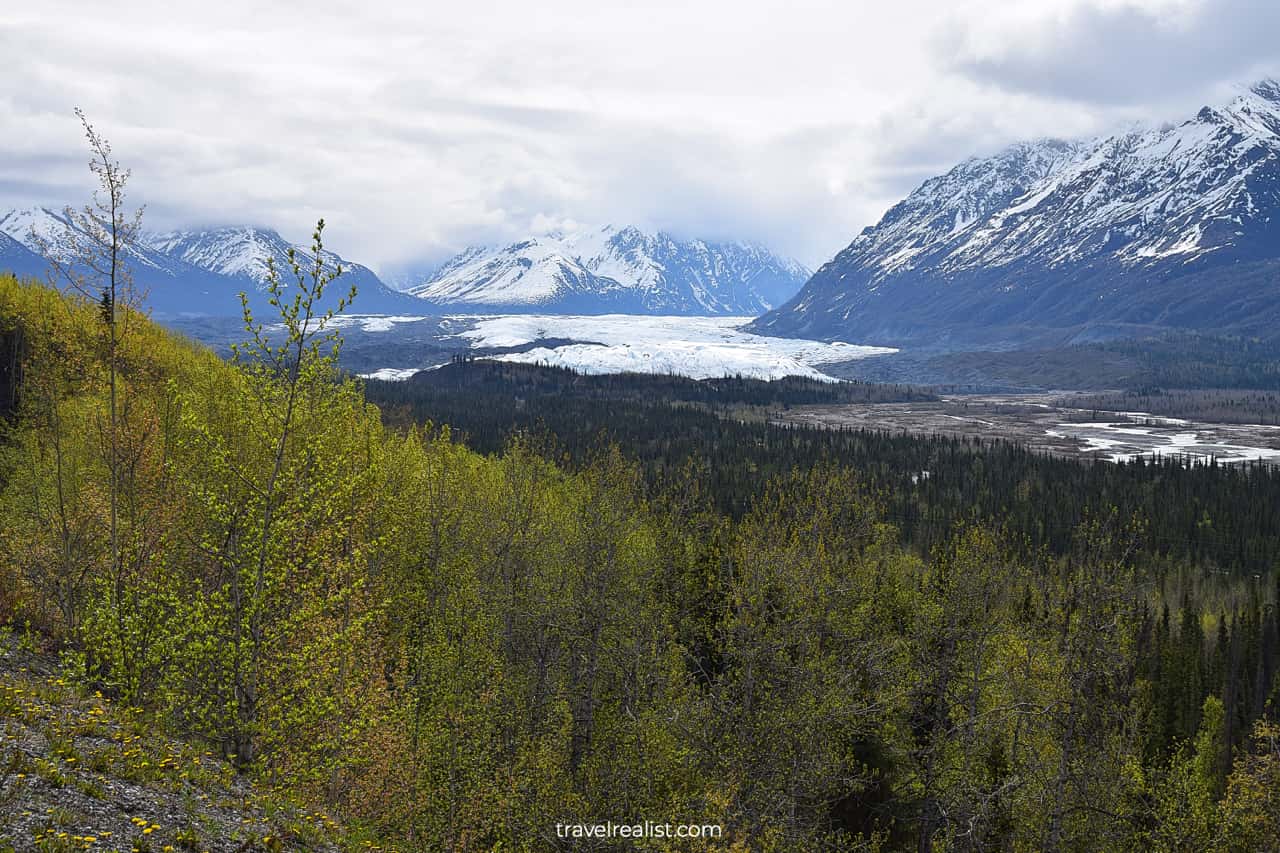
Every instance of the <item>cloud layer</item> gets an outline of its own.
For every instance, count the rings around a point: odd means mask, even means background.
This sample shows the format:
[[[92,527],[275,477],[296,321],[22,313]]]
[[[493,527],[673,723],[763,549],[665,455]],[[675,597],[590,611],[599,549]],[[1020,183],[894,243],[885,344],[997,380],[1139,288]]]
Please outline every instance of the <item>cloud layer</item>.
[[[85,154],[71,108],[82,106],[134,172],[133,199],[147,204],[151,227],[245,222],[273,225],[288,237],[303,238],[316,217],[325,215],[334,249],[382,270],[439,259],[466,244],[513,238],[563,222],[612,222],[663,227],[688,236],[758,239],[816,266],[924,177],[1019,137],[1090,134],[1136,118],[1179,117],[1177,110],[1217,97],[1226,83],[1274,72],[1280,11],[1271,0],[1105,2],[1101,0],[845,2],[751,0],[628,4],[581,0],[431,4],[369,0],[357,6],[326,0],[289,15],[282,5],[230,0],[217,4],[48,0],[0,18],[0,50],[7,59],[0,100],[0,204],[77,202],[89,191]]]
[[[940,52],[949,58],[951,67],[992,85],[1029,94],[1097,105],[1146,106],[1180,103],[1226,84],[1250,82],[1275,73],[1280,55],[1280,4],[1263,0],[1129,0],[1125,2],[1064,4],[1038,15],[1028,15],[1024,8],[1012,3],[980,23],[961,20],[938,37]]]

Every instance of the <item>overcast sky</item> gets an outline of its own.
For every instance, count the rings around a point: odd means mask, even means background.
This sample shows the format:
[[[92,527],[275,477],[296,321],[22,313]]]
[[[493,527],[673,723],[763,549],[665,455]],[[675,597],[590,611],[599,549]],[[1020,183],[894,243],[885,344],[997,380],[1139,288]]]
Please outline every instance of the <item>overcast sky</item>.
[[[231,223],[265,224],[302,240],[318,215],[327,218],[329,247],[385,273],[405,264],[437,261],[467,244],[517,238],[562,224],[614,222],[664,228],[685,236],[756,239],[817,267],[924,178],[1019,138],[1096,134],[1136,120],[1180,119],[1280,67],[1280,2],[1273,0],[842,0],[838,2],[735,0],[509,0],[313,2],[294,5],[257,1],[44,0],[0,9],[0,205],[81,202],[90,188],[85,149],[71,110],[81,105],[133,173],[131,200],[146,204],[151,228]]]

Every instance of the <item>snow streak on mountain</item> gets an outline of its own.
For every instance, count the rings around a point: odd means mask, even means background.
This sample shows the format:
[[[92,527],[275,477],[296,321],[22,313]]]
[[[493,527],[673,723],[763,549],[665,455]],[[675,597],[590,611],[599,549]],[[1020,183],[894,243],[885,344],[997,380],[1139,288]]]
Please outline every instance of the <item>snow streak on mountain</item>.
[[[969,160],[924,183],[817,272],[795,299],[753,324],[758,333],[849,339],[882,344],[1003,344],[1052,339],[1077,340],[1171,327],[1250,333],[1274,332],[1280,313],[1280,84],[1265,80],[1218,109],[1207,107],[1182,124],[1134,130],[1088,142],[1041,141],[1014,145],[992,157]]]

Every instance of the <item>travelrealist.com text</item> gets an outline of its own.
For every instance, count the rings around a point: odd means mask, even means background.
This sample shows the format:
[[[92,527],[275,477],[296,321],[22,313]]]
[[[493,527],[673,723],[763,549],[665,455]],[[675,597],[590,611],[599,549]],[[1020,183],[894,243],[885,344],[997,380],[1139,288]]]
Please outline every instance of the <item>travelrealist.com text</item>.
[[[606,823],[584,824],[556,824],[556,838],[583,839],[612,839],[616,838],[631,839],[662,838],[721,838],[724,827],[716,824],[674,824],[645,821],[637,823],[615,823],[611,821]]]

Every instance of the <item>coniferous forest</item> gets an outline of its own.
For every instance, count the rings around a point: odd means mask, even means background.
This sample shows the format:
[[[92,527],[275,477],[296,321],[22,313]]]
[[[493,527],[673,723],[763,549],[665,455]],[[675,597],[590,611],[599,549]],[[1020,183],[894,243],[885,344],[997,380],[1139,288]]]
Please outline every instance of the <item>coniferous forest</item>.
[[[859,429],[810,429],[766,423],[767,412],[802,402],[835,402],[820,394],[884,402],[922,398],[904,386],[858,385],[837,391],[807,390],[801,400],[790,382],[746,383],[738,394],[717,389],[713,405],[688,405],[711,402],[714,384],[696,396],[679,383],[665,392],[652,376],[579,376],[554,368],[471,362],[422,373],[404,382],[368,381],[365,391],[391,425],[448,424],[455,438],[484,454],[498,454],[514,434],[534,435],[552,458],[565,457],[570,465],[586,463],[601,446],[616,443],[640,465],[650,486],[661,489],[686,476],[694,476],[720,513],[741,518],[772,477],[826,463],[853,469],[880,497],[883,515],[896,526],[900,540],[923,556],[950,537],[958,525],[974,521],[999,526],[1008,541],[1030,554],[1042,547],[1058,555],[1070,551],[1078,527],[1092,515],[1113,512],[1144,521],[1139,550],[1159,576],[1184,567],[1249,575],[1280,567],[1280,469],[1260,463],[1192,465],[1176,458],[1081,462],[1032,452],[1011,441],[912,436]]]
[[[226,362],[107,297],[97,302],[8,277],[0,279],[5,411],[0,619],[39,632],[62,651],[65,676],[220,754],[230,766],[396,850],[556,849],[556,824],[642,820],[721,825],[720,839],[646,842],[656,849],[822,850],[1262,850],[1280,838],[1280,729],[1273,715],[1280,635],[1276,606],[1277,474],[1264,468],[1084,464],[1035,456],[1011,446],[772,427],[708,408],[702,400],[527,396],[503,385],[470,397],[416,383],[368,388],[338,371],[323,292],[341,289],[329,271],[296,267],[272,272],[277,318],[249,318],[245,342]],[[765,387],[730,392],[742,406],[787,405]]]

